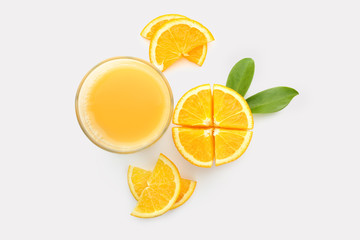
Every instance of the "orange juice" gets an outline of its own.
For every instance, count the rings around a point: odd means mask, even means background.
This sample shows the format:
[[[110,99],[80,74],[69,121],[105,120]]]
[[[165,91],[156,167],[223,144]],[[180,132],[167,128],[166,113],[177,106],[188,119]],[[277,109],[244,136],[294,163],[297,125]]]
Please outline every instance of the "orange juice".
[[[133,58],[123,57],[106,60],[94,68],[86,75],[81,84],[78,91],[76,105],[78,119],[81,126],[87,136],[97,145],[107,150],[115,152],[132,152],[143,148],[149,145],[158,139],[164,132],[168,126],[173,107],[173,102],[171,90],[163,74],[150,64],[142,60]]]

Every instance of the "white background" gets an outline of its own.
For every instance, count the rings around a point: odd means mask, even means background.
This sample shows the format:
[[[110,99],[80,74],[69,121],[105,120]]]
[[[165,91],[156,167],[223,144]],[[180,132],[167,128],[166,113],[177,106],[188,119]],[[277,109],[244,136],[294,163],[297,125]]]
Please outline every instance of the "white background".
[[[1,1],[0,6],[0,113],[0,239],[235,239],[253,240],[276,239],[360,239],[360,219],[359,90],[360,72],[359,1],[306,0],[302,1],[154,1],[34,1]],[[204,169],[191,165],[177,151],[172,141],[170,128],[154,146],[135,154],[123,155],[109,153],[93,145],[82,132],[76,120],[74,102],[77,86],[88,70],[102,60],[116,56],[134,56],[148,60],[148,41],[141,38],[139,33],[149,20],[165,13],[183,14],[204,24],[214,35],[215,41],[209,45],[208,55],[202,68],[183,60],[164,72],[173,90],[175,102],[190,88],[206,83],[225,84],[230,68],[243,57],[252,57],[256,64],[255,76],[247,96],[274,86],[291,86],[301,93],[282,112],[266,115],[255,115],[254,135],[248,150],[239,160],[223,166]],[[179,208],[155,219],[139,219],[129,215],[136,203],[129,191],[126,178],[128,164],[152,169],[160,152],[175,162],[183,177],[197,180],[198,185],[191,199]]]

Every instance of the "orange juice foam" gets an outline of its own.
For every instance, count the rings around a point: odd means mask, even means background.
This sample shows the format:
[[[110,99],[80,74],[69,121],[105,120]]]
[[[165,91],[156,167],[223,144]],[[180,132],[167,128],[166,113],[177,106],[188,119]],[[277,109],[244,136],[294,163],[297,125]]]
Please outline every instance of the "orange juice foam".
[[[172,112],[173,106],[172,94],[169,86],[163,75],[151,65],[141,60],[126,57],[111,59],[101,63],[89,72],[83,81],[79,88],[77,102],[78,119],[86,135],[96,144],[104,149],[116,152],[132,152],[143,148],[149,145],[158,139],[168,127]]]

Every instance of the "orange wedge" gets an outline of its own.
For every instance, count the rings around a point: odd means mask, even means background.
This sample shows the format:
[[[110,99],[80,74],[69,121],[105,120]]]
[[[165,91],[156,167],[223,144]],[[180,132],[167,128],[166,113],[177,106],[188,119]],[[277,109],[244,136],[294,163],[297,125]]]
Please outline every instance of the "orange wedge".
[[[177,14],[167,14],[158,17],[149,22],[141,32],[140,35],[145,38],[149,40],[151,40],[154,35],[159,28],[167,22],[174,19],[184,18],[188,18],[184,16]],[[183,56],[190,61],[202,66],[205,60],[207,52],[207,44],[204,44],[204,45],[197,47],[185,54]]]
[[[206,85],[201,85],[190,90],[186,93],[183,96],[179,101],[174,111],[173,123],[185,126],[212,126],[212,105],[211,88],[210,84],[204,84]]]
[[[173,139],[176,147],[182,156],[194,165],[202,167],[211,167],[215,156],[215,165],[221,165],[238,159],[246,150],[251,140],[252,132],[248,131],[253,128],[253,119],[251,111],[247,103],[242,96],[232,89],[219,85],[214,85],[213,96],[211,93],[211,88],[209,84],[205,84],[194,88],[185,93],[176,105],[173,118],[173,123],[183,126],[173,128]]]
[[[129,166],[128,171],[127,178],[128,176],[128,183],[130,190],[130,191],[134,197],[137,201],[140,199],[140,196],[143,191],[147,186],[148,188],[148,181],[151,175],[151,171],[148,171],[137,167],[131,166]]]
[[[129,166],[128,173],[128,183],[130,190],[132,194],[136,200],[139,200],[141,194],[144,189],[148,187],[148,186],[147,182],[151,174],[151,171],[148,171],[137,167],[131,166]],[[181,182],[180,192],[178,197],[171,209],[177,208],[178,207],[187,201],[191,196],[195,189],[196,185],[196,181],[181,178],[180,182]]]
[[[191,163],[197,166],[202,167],[211,167],[213,162],[214,156],[214,141],[212,131],[214,129],[178,127],[174,127],[172,130],[173,136],[173,140],[176,147],[179,151],[182,156]]]
[[[214,87],[214,116],[213,118],[215,127],[229,128],[242,129],[252,129],[254,124],[252,114],[250,109],[246,101],[242,96],[232,89],[221,85],[215,84]]]
[[[192,62],[198,64],[196,65],[202,66],[205,60],[207,53],[207,44],[205,44],[198,47],[197,47],[190,51],[186,54],[183,55],[186,59]]]
[[[162,71],[166,70],[166,69],[182,56],[189,56],[189,52],[200,46],[207,44],[209,42],[214,40],[214,38],[208,29],[201,24],[193,20],[186,18],[177,18],[169,21],[160,26],[151,39],[149,53],[150,57],[150,61]],[[200,60],[198,62],[202,63]]]
[[[174,209],[182,205],[190,198],[194,191],[196,186],[196,181],[185,179],[181,178],[181,184],[180,193],[177,199],[177,200],[171,208],[172,209]]]
[[[155,217],[165,213],[167,211],[173,206],[177,199],[180,193],[180,187],[181,185],[179,172],[175,165],[167,158],[161,153],[152,173],[147,181],[148,186],[143,190],[140,196],[137,204],[131,215],[138,217],[145,218]]]
[[[231,162],[239,158],[246,150],[250,142],[252,136],[252,132],[248,131],[228,129],[220,129],[218,128],[214,130],[215,144],[215,164],[216,166]]]

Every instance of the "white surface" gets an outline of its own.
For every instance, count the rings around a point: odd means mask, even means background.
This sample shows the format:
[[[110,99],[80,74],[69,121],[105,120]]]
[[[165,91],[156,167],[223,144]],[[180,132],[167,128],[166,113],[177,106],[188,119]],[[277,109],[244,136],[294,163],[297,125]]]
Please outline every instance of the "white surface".
[[[196,239],[250,239],[360,239],[360,210],[359,101],[358,94],[360,75],[359,1],[202,1],[145,1],[118,1],[86,1],[1,1],[0,6],[1,115],[0,188],[0,239]],[[185,91],[204,82],[225,84],[229,69],[241,58],[252,57],[256,64],[255,77],[248,96],[267,88],[282,85],[293,87],[301,92],[286,109],[276,114],[255,116],[254,136],[248,149],[241,159],[226,165],[209,169],[202,169],[192,165],[182,158],[173,144],[170,129],[160,141],[150,148],[133,155],[119,155],[107,152],[93,145],[82,132],[76,120],[74,108],[75,92],[81,79],[92,66],[109,57],[127,55],[148,59],[148,42],[139,36],[142,27],[151,19],[165,13],[179,13],[198,20],[210,29],[216,40],[210,44],[204,66],[200,68],[184,61],[164,72],[172,87],[176,102]],[[182,175],[199,181],[192,198],[183,206],[156,219],[139,219],[129,215],[135,205],[126,183],[126,173],[129,163],[151,169],[161,151],[177,164]]]

